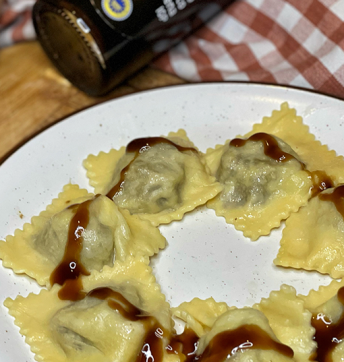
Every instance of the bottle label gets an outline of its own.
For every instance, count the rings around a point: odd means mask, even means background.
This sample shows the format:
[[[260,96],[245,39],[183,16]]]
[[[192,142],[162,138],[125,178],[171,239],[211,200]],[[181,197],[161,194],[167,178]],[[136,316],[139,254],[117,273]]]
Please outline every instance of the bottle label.
[[[182,10],[189,4],[194,2],[194,0],[163,0],[163,5],[162,5],[155,10],[156,15],[158,20],[162,22],[167,22],[167,21],[178,13],[178,11]]]
[[[191,27],[185,22],[198,22],[202,19],[211,17],[214,14],[211,8],[208,16],[208,8],[214,6],[218,7],[217,2],[227,2],[233,0],[88,0],[95,9],[97,13],[107,25],[123,36],[130,38],[149,35],[150,42],[154,38],[161,37],[167,27],[178,24],[178,29],[171,29],[179,34],[183,31],[184,37]],[[203,8],[206,16],[202,16],[196,21],[197,15]],[[75,2],[82,2],[87,0],[71,0]],[[170,36],[175,39],[179,36],[175,34]]]
[[[115,21],[123,21],[130,17],[132,13],[133,9],[133,5],[132,0],[102,0],[101,5],[102,9],[106,16]]]

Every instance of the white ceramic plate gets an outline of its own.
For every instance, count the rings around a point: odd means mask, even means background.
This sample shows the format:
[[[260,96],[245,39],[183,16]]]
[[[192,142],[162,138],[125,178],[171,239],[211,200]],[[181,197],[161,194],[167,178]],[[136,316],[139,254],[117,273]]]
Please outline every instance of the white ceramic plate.
[[[247,133],[254,123],[258,122],[285,101],[295,108],[318,139],[340,154],[344,154],[343,126],[344,105],[342,101],[312,93],[283,87],[252,84],[216,83],[170,87],[131,95],[85,110],[55,125],[28,142],[7,160],[0,168],[0,238],[2,239],[43,210],[68,182],[76,183],[90,190],[81,161],[90,153],[95,154],[125,145],[133,138],[164,135],[183,127],[192,141],[203,151],[239,134]],[[154,271],[168,300],[175,306],[196,296],[203,298],[212,296],[217,300],[238,306],[251,305],[286,283],[292,285],[301,293],[307,293],[309,289],[329,283],[330,278],[317,273],[283,269],[273,266],[272,261],[277,253],[281,230],[274,230],[269,237],[262,237],[256,243],[246,239],[222,218],[217,218],[212,210],[201,208],[185,216],[183,222],[176,222],[160,228],[170,245],[153,260]],[[24,276],[15,276],[11,270],[0,267],[0,362],[34,361],[33,356],[3,304],[4,298],[40,291],[35,282]]]

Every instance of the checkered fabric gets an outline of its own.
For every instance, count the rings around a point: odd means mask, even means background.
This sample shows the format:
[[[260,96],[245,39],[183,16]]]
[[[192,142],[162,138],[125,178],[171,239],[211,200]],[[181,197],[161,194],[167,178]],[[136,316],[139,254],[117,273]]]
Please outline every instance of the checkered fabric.
[[[175,48],[155,62],[156,66],[191,81],[232,81],[237,80],[283,84],[307,88],[344,98],[344,0],[241,0],[231,5],[216,18]]]
[[[231,81],[235,80],[273,83],[303,87],[344,98],[344,0],[237,0],[211,22],[154,62],[155,66],[192,82],[207,81]],[[0,18],[0,46],[8,45],[15,41],[34,38],[34,33],[30,19],[30,9],[35,0],[0,0],[4,2]]]
[[[33,26],[31,19],[31,11],[35,0],[0,0],[0,46],[7,46],[19,41],[33,39],[35,38],[35,34]]]

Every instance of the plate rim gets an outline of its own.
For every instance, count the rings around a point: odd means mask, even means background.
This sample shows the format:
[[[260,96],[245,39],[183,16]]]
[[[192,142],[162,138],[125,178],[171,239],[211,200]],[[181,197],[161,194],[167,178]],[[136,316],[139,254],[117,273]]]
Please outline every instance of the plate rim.
[[[210,86],[222,86],[226,87],[237,86],[253,86],[258,88],[262,87],[263,89],[276,88],[282,91],[292,90],[293,91],[307,94],[311,94],[337,101],[344,102],[344,99],[333,95],[322,93],[320,91],[313,89],[309,89],[297,86],[279,84],[244,81],[231,81],[227,82],[213,81],[204,81],[206,82],[194,83],[188,83],[169,85],[161,86],[156,88],[134,91],[134,92],[110,99],[106,100],[102,102],[90,105],[57,119],[52,123],[47,125],[25,138],[5,153],[0,159],[0,167],[13,155],[28,143],[38,136],[43,133],[74,116],[93,108],[101,107],[108,104],[144,94],[144,95],[161,91],[165,92],[177,88],[195,87],[200,88]]]
[[[147,100],[147,96],[160,92],[166,95],[170,91],[175,91],[182,88],[187,92],[191,89],[197,88],[206,91],[209,89],[213,89],[219,91],[222,89],[229,89],[233,90],[239,85],[238,92],[242,92],[249,88],[251,93],[263,92],[270,93],[276,90],[276,95],[287,97],[289,93],[291,97],[295,97],[295,94],[308,98],[312,93],[316,101],[319,94],[322,100],[332,102],[330,99],[336,97],[329,97],[326,95],[315,92],[310,92],[304,89],[293,89],[295,88],[280,85],[256,83],[240,82],[232,82],[228,83],[222,82],[210,82],[208,83],[199,83],[176,85],[162,87],[133,93],[120,97],[112,99],[84,108],[69,115],[55,122],[31,137],[10,155],[13,155],[17,152],[22,152],[25,145],[31,141],[34,143],[41,134],[48,132],[56,126],[68,123],[69,120],[78,119],[80,120],[80,114],[89,112],[91,108],[106,107],[106,106],[111,107],[118,102],[135,101],[136,96]],[[342,107],[343,103],[339,102],[332,103]],[[12,158],[8,156],[7,160],[12,163]],[[269,291],[275,290],[274,288]],[[342,101],[341,99],[335,99]]]

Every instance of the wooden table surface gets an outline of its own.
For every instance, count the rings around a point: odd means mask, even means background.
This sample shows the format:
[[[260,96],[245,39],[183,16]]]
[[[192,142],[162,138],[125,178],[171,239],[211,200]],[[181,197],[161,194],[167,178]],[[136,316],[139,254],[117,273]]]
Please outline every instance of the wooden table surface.
[[[127,94],[168,85],[182,84],[184,81],[175,76],[150,67],[145,68],[129,79],[123,84],[117,87],[110,93],[103,97],[91,97],[86,95],[73,86],[57,72],[36,41],[32,42],[22,43],[0,50],[0,162],[34,135],[61,119],[84,108]]]

